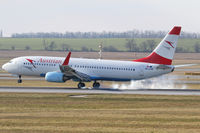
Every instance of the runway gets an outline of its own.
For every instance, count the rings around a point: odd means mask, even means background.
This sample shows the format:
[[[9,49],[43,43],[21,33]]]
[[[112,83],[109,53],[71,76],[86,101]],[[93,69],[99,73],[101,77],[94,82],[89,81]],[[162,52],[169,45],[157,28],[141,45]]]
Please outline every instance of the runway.
[[[200,76],[198,75],[180,75],[178,76],[174,75],[170,75],[169,78],[180,79],[194,79],[192,80],[185,80],[187,81],[181,80],[177,80],[173,81],[173,83],[180,84],[199,84]],[[6,73],[0,73],[0,80],[18,80],[18,76]],[[45,81],[45,78],[43,77],[30,77],[26,76],[28,77],[22,77],[22,80],[29,81],[31,80],[36,81]]]
[[[178,89],[146,89],[128,90],[121,90],[109,88],[92,89],[84,88],[86,89],[69,88],[43,87],[0,87],[0,92],[19,93],[70,93],[87,94],[134,94],[151,95],[200,95],[200,90]]]

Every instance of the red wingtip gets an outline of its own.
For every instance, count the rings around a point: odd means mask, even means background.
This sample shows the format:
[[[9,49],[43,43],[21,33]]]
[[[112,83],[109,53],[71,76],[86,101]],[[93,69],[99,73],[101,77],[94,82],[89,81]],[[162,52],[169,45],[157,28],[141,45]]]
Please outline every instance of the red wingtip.
[[[71,52],[69,52],[63,64],[64,65],[68,65],[69,64],[69,60],[71,56]]]
[[[181,29],[181,27],[180,26],[176,26],[168,33],[171,35],[180,35]]]

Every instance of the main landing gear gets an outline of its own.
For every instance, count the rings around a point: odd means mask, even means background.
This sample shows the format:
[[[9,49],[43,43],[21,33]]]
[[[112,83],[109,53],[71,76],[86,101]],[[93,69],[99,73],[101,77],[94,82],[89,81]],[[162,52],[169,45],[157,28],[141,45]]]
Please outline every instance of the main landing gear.
[[[85,87],[85,83],[80,82],[79,84],[78,82],[78,88],[80,89],[84,87]]]
[[[22,83],[21,75],[19,75],[18,83]]]
[[[100,87],[100,83],[95,81],[93,84],[93,88],[98,89]],[[85,83],[79,82],[78,85],[79,90],[80,89],[85,87]]]
[[[100,83],[95,81],[93,84],[93,88],[99,88],[100,87]]]

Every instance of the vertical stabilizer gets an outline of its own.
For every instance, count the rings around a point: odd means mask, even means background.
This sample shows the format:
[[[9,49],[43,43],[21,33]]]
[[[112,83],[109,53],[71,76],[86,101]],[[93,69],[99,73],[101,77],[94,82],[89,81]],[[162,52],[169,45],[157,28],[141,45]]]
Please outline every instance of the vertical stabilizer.
[[[177,44],[178,39],[180,35],[181,29],[181,27],[179,26],[175,26],[164,38],[154,50],[149,56],[140,59],[134,60],[132,61],[140,62],[153,63],[158,64],[171,65],[173,57],[174,57],[174,55]]]

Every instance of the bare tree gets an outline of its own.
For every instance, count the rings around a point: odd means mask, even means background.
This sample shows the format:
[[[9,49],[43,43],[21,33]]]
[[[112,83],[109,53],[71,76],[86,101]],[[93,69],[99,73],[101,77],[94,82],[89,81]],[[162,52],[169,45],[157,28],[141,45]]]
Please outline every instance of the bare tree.
[[[81,51],[88,52],[89,50],[86,46],[82,46]]]
[[[197,54],[198,53],[200,52],[200,46],[199,42],[196,42],[194,46],[194,50]]]
[[[176,51],[177,53],[181,53],[185,51],[184,50],[183,47],[176,47]]]
[[[148,46],[149,52],[153,51],[154,47],[155,49],[156,42],[153,40],[148,40],[146,41]]]
[[[48,50],[52,50],[51,51],[55,49],[56,49],[57,46],[56,45],[54,41],[51,41],[50,45],[48,46]]]
[[[31,48],[31,47],[27,45],[26,47],[25,45],[25,50],[30,50]]]
[[[11,46],[11,50],[15,50],[15,46]]]
[[[130,52],[137,51],[137,45],[134,39],[126,39],[127,42],[126,42],[125,46]]]
[[[64,42],[61,46],[63,51],[69,51],[70,50],[70,46],[68,44],[64,44]]]
[[[118,49],[111,45],[110,46],[104,47],[103,46],[103,51],[108,52],[117,52],[118,50]]]
[[[146,41],[145,41],[141,43],[140,47],[140,51],[147,52],[148,50],[148,45]]]
[[[45,40],[44,38],[43,41],[44,50],[48,50],[48,45],[46,41]]]

